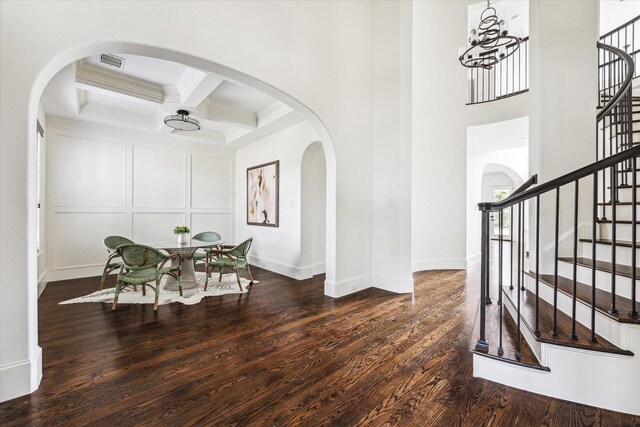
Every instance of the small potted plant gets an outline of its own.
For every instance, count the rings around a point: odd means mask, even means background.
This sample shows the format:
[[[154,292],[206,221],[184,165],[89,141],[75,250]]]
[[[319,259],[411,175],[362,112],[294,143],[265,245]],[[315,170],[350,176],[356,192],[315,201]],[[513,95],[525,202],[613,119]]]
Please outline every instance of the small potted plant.
[[[190,232],[190,229],[186,226],[176,226],[173,231],[178,237],[178,242],[179,244],[183,244],[187,243],[188,239],[187,236]]]

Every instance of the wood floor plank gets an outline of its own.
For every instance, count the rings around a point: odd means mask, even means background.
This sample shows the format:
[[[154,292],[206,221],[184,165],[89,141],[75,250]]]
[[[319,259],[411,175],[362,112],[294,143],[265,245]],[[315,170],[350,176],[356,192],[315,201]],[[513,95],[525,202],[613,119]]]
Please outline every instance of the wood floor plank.
[[[99,277],[50,283],[39,301],[39,342],[43,349],[44,375],[41,386],[35,393],[0,404],[0,426],[147,425],[238,425],[315,426],[394,425],[403,426],[496,425],[500,426],[575,425],[640,425],[640,418],[540,396],[472,377],[472,356],[468,349],[474,337],[474,322],[478,304],[478,271],[434,271],[415,274],[415,294],[398,295],[372,288],[337,300],[323,296],[324,276],[299,282],[255,267],[254,276],[259,281],[247,294],[209,297],[193,307],[176,304],[161,306],[156,314],[147,306],[121,304],[114,313],[107,304],[58,305],[60,301],[96,291]]]

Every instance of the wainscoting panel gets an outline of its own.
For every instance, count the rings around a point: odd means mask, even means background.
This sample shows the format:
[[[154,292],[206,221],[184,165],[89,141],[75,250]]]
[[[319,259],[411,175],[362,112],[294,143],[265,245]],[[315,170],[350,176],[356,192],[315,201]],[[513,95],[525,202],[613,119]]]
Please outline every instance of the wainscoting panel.
[[[192,156],[191,169],[192,188],[191,203],[191,208],[214,209],[231,209],[232,205],[232,181],[233,166],[231,160],[205,156]]]
[[[49,116],[47,123],[46,178],[47,203],[44,204],[47,227],[43,250],[46,261],[46,269],[42,279],[52,281],[100,275],[107,253],[102,244],[104,237],[115,234],[129,238],[139,243],[146,243],[176,239],[172,228],[185,224],[194,232],[213,230],[219,232],[226,241],[234,242],[233,225],[235,151],[207,143],[194,142],[179,136],[150,134],[86,123]]]
[[[133,147],[133,206],[137,208],[185,208],[185,154],[180,152],[152,149],[144,147]]]
[[[107,252],[103,245],[104,236],[113,235],[125,235],[125,212],[113,213],[87,212],[59,212],[54,214],[53,229],[53,251],[54,255],[53,264],[54,269],[65,269],[103,264],[106,259]]]
[[[233,243],[231,230],[232,228],[232,217],[231,213],[191,213],[191,221],[192,233],[198,233],[204,231],[214,231],[220,234],[223,240],[228,243]]]
[[[152,242],[160,240],[170,240],[176,238],[172,231],[175,226],[186,225],[184,213],[133,213],[132,230],[133,240],[138,243]]]
[[[120,144],[104,142],[87,138],[77,138],[64,135],[56,135],[54,139],[53,164],[51,169],[53,205],[59,207],[116,207],[123,208],[125,204],[125,146]]]

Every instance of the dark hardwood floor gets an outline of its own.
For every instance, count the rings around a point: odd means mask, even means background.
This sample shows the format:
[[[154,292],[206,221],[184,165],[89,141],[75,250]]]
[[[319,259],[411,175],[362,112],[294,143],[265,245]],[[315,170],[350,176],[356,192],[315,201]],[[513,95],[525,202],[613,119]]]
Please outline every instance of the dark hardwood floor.
[[[97,290],[98,278],[50,283],[39,301],[40,344],[44,353],[44,375],[40,388],[33,394],[0,404],[0,426],[152,425],[173,426],[212,425],[347,426],[362,425],[471,426],[492,425],[513,426],[640,425],[640,418],[528,393],[472,377],[472,356],[469,350],[477,307],[477,271],[435,271],[416,274],[415,296],[393,294],[373,288],[336,300],[323,296],[323,277],[298,282],[257,268],[253,272],[259,281],[248,294],[205,298],[199,305],[187,306],[178,303],[160,306],[156,315],[150,306],[120,304],[114,313],[107,304],[57,305],[61,301]]]

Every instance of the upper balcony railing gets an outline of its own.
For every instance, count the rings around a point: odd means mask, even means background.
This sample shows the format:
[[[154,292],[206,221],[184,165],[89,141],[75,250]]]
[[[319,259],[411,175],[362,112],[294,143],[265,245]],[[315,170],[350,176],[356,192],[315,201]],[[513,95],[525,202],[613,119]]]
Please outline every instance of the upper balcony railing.
[[[522,39],[519,49],[512,55],[499,62],[490,70],[479,68],[473,68],[469,70],[467,105],[477,104],[502,99],[523,93],[529,91],[529,52],[528,48],[529,40],[528,36]],[[490,51],[485,54],[493,53]]]
[[[638,56],[640,49],[640,15],[633,19],[601,36],[599,40],[603,44],[617,48],[625,52],[632,58],[634,63],[637,64]],[[599,84],[600,94],[604,97],[611,96],[611,93],[616,91],[616,86],[622,79],[620,76],[624,75],[624,65],[622,60],[618,55],[614,55],[610,52],[600,51],[599,60]],[[634,79],[640,76],[640,67],[636,67],[633,76]],[[600,97],[600,106],[604,105],[607,101]]]

